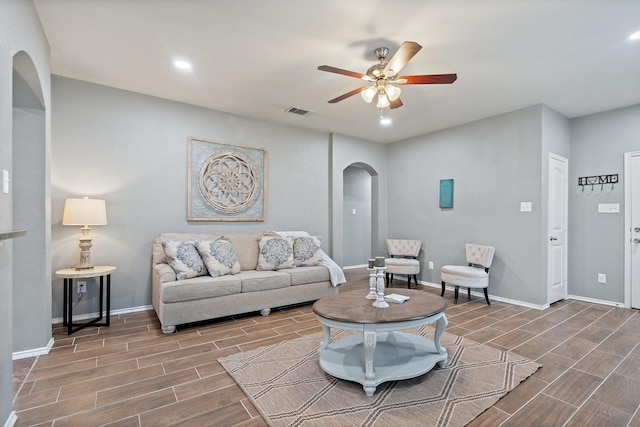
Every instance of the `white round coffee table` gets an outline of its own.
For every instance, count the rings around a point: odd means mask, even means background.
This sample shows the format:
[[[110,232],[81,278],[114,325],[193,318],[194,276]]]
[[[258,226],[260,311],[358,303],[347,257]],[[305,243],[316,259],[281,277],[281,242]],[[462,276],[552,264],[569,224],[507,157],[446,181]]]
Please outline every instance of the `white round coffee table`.
[[[316,301],[313,306],[313,310],[322,325],[325,337],[319,348],[320,367],[327,373],[338,378],[361,383],[367,396],[372,396],[379,384],[389,381],[413,378],[428,372],[437,364],[441,367],[445,367],[448,357],[446,349],[440,345],[440,338],[448,322],[444,312],[447,306],[446,300],[436,295],[427,292],[414,290],[394,289],[394,293],[409,296],[409,300],[401,304],[390,303],[388,308],[374,308],[370,299],[365,299],[366,291],[352,291],[342,292]],[[415,334],[398,331],[427,325],[435,322],[436,326],[433,340]],[[362,332],[361,334],[353,334],[330,344],[331,328]]]

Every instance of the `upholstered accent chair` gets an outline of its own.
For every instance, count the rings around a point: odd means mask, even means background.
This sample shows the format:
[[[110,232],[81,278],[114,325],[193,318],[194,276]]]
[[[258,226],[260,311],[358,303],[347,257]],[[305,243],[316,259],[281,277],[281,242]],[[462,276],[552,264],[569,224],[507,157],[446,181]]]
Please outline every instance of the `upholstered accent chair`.
[[[455,286],[454,304],[457,304],[459,291],[460,286],[468,288],[468,297],[471,298],[471,288],[483,288],[485,298],[488,305],[491,305],[488,297],[489,273],[489,269],[492,263],[495,252],[495,247],[467,243],[465,244],[466,260],[469,266],[457,265],[446,265],[441,268],[441,281],[442,289],[441,296],[443,296],[445,291],[445,283]]]
[[[385,259],[386,271],[385,269],[387,287],[392,283],[394,274],[407,275],[407,285],[410,289],[412,276],[417,286],[417,275],[420,271],[420,263],[417,258],[421,248],[422,242],[418,240],[394,239],[386,239],[388,253],[390,257]]]

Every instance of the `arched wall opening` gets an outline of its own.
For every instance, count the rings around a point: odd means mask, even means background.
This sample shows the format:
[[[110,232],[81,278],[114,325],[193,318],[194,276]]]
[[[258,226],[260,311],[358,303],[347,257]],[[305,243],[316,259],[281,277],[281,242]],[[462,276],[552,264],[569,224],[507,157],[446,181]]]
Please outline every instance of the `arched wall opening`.
[[[13,228],[27,230],[27,234],[13,242],[12,270],[13,280],[12,299],[13,349],[14,357],[21,352],[37,349],[46,349],[51,340],[51,278],[49,249],[50,245],[49,178],[49,167],[47,163],[46,120],[44,96],[37,70],[30,56],[22,50],[13,56],[12,111],[12,166],[10,194]]]
[[[374,168],[365,163],[358,162],[351,164],[343,170],[343,255],[342,266],[347,267],[367,265],[367,260],[376,254],[375,242],[377,242],[378,232],[378,212],[377,208],[378,192],[378,174]]]

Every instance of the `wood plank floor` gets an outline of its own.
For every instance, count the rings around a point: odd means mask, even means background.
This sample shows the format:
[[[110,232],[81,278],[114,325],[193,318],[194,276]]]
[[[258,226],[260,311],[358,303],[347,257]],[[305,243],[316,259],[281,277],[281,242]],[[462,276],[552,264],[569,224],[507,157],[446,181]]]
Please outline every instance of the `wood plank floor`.
[[[60,324],[54,327],[55,345],[49,355],[14,361],[14,405],[18,418],[16,426],[163,426],[168,425],[258,427],[267,424],[216,359],[222,356],[321,331],[309,304],[274,311],[267,317],[254,314],[181,328],[175,334],[164,336],[153,310],[112,317],[112,326],[105,328],[87,328],[68,337]],[[640,426],[640,314],[636,311],[571,300],[559,302],[542,311],[496,302],[487,307],[483,297],[473,297],[470,302],[463,291],[457,305],[453,305],[452,292],[447,291],[449,324],[447,331],[502,349],[515,351],[541,363],[544,367],[472,422],[470,426]],[[346,270],[348,282],[340,289],[369,288],[366,269]],[[440,294],[438,289],[419,285],[419,290]],[[393,287],[406,287],[406,283],[395,280]]]

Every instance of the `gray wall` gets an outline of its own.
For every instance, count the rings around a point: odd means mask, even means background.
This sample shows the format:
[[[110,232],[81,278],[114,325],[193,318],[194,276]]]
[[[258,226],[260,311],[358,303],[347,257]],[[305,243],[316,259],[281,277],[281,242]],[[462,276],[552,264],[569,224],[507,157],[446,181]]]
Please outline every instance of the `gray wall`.
[[[13,61],[16,54],[24,50],[36,66],[31,80],[41,92],[41,97],[46,108],[44,138],[35,149],[45,158],[45,164],[48,165],[50,88],[49,79],[49,51],[48,44],[32,1],[1,1],[0,6],[0,85],[0,169],[7,169],[12,177],[19,174],[20,170],[24,165],[14,164],[13,115]],[[48,306],[48,289],[51,279],[39,281],[41,299],[24,301],[18,301],[15,307],[13,301],[14,241],[2,241],[0,245],[0,322],[3,326],[0,330],[0,425],[9,422],[12,415],[12,360],[14,328],[20,334],[27,335],[33,333],[43,341],[31,344],[41,348],[47,345],[50,337],[50,319],[43,320],[50,313],[37,313],[44,306]],[[12,230],[15,226],[13,217],[14,199],[29,199],[29,194],[19,193],[11,186],[9,194],[0,193],[0,230]],[[42,245],[40,254],[45,257],[31,260],[50,278],[49,250],[48,233],[41,231],[49,229],[49,216],[47,210],[41,217],[44,221],[40,230],[30,230],[40,237],[37,244]],[[13,311],[23,311],[34,314],[27,324],[13,324]],[[48,195],[48,183],[41,183],[42,187],[38,192],[39,197]],[[41,330],[49,328],[48,337],[42,337]],[[39,206],[48,205],[48,202],[41,200]]]
[[[546,275],[542,275],[542,261],[546,254],[543,249],[542,228],[542,201],[547,192],[542,186],[542,106],[538,105],[392,144],[388,148],[388,233],[390,237],[419,239],[424,243],[420,256],[422,265],[421,280],[440,284],[440,267],[446,264],[465,262],[464,243],[469,242],[496,246],[496,253],[491,271],[491,293],[500,297],[542,305],[546,303]],[[439,209],[439,180],[454,178],[454,209]],[[521,201],[532,201],[533,211],[524,213],[519,210]],[[434,261],[434,270],[425,269],[429,261]]]
[[[344,266],[354,266],[367,264],[367,260],[371,257],[372,239],[371,215],[372,207],[372,177],[366,169],[358,166],[350,166],[343,172],[343,216],[344,232],[349,238],[344,240]]]
[[[622,303],[624,299],[624,178],[623,153],[640,150],[640,104],[629,107],[577,118],[571,121],[571,156],[569,187],[570,202],[569,221],[569,294]],[[600,175],[603,174],[619,174],[619,183],[612,188],[605,185],[604,189],[587,187],[583,193],[578,185],[578,177]],[[620,214],[597,214],[598,203],[620,203]],[[597,284],[597,273],[605,273],[607,277],[607,284]]]
[[[86,196],[106,199],[108,225],[92,227],[92,260],[94,264],[117,266],[112,283],[112,308],[116,310],[151,305],[151,241],[161,232],[257,232],[269,230],[304,230],[323,237],[323,249],[330,250],[329,209],[329,135],[252,119],[61,77],[53,76],[52,179],[53,269],[75,265],[79,259],[78,239],[80,234],[79,227],[61,226],[64,198]],[[188,149],[189,135],[221,142],[267,148],[267,205],[265,222],[186,222]],[[55,279],[52,288],[53,318],[62,317],[62,280]],[[92,285],[88,288],[88,297],[77,306],[78,314],[95,312],[97,297]]]

